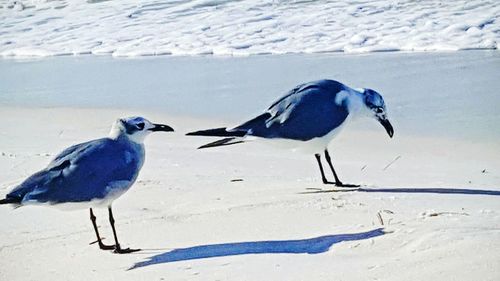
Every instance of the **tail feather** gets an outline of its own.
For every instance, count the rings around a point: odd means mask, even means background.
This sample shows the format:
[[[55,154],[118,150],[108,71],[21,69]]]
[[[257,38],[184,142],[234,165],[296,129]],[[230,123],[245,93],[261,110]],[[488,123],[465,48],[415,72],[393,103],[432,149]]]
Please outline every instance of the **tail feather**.
[[[271,116],[270,112],[266,112],[242,124],[235,128],[228,131],[226,127],[216,128],[191,132],[190,132],[185,135],[194,136],[205,136],[228,137],[243,137],[247,135],[251,131],[253,135],[257,131],[261,131],[266,129],[266,122]]]
[[[230,145],[245,142],[241,139],[238,139],[234,137],[228,137],[230,138],[226,138],[215,141],[198,147],[198,149],[209,148],[213,147]]]
[[[218,128],[203,130],[188,133],[185,135],[192,136],[207,136],[226,137],[242,137],[246,135],[247,131],[245,130],[235,130],[227,131],[227,128],[223,127],[224,128]]]

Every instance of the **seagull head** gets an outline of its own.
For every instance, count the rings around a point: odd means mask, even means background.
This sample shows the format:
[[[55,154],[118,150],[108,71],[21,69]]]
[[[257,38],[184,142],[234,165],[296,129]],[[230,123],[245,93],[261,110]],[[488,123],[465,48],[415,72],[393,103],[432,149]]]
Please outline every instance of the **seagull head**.
[[[364,105],[366,110],[364,111],[370,116],[374,118],[383,126],[390,137],[393,138],[394,130],[392,126],[387,117],[386,108],[384,101],[381,95],[377,92],[371,89],[363,89],[362,93]]]
[[[113,125],[110,134],[110,138],[116,139],[121,136],[126,136],[128,139],[137,143],[141,143],[145,140],[143,139],[152,132],[159,132],[157,131],[169,132],[174,131],[172,127],[162,124],[155,124],[146,119],[142,117],[129,117],[118,119]]]

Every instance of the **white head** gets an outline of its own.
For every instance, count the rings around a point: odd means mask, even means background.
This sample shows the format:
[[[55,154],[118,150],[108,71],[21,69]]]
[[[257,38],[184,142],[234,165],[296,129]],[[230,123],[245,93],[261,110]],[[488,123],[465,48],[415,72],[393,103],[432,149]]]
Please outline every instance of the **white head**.
[[[161,124],[154,124],[148,120],[142,117],[129,117],[123,118],[117,120],[113,125],[110,132],[109,137],[113,139],[116,139],[121,136],[126,136],[130,140],[137,143],[143,143],[145,137],[152,132],[159,131],[169,132],[170,131],[174,131],[171,127]]]
[[[377,92],[371,89],[362,89],[358,91],[361,93],[363,104],[363,112],[370,117],[375,119],[380,122],[383,127],[384,127],[391,138],[394,134],[394,130],[391,124],[387,118],[386,108],[384,100],[381,95]]]

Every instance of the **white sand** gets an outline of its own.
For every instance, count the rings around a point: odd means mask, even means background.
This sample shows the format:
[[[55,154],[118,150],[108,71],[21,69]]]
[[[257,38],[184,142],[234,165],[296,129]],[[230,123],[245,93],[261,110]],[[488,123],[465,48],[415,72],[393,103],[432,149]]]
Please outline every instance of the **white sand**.
[[[500,146],[496,133],[498,113],[482,114],[458,87],[455,92],[482,127],[469,134],[458,134],[452,116],[461,108],[435,105],[427,108],[428,96],[446,96],[452,93],[426,91],[426,68],[407,68],[402,60],[400,71],[370,75],[362,72],[345,74],[346,79],[355,80],[354,76],[385,78],[381,85],[390,92],[389,106],[396,129],[395,139],[390,139],[375,121],[367,120],[347,128],[330,148],[337,168],[343,181],[365,184],[365,190],[393,188],[387,192],[335,192],[313,193],[331,188],[322,184],[314,157],[255,143],[202,151],[193,149],[211,139],[183,137],[183,133],[196,129],[220,125],[231,125],[249,115],[228,107],[229,117],[210,118],[197,116],[183,117],[159,110],[50,107],[46,108],[9,105],[16,95],[2,97],[0,144],[0,194],[4,194],[22,179],[41,168],[57,153],[71,144],[106,135],[110,124],[118,117],[140,114],[156,122],[163,122],[177,129],[177,133],[152,135],[146,142],[147,160],[135,186],[115,203],[114,208],[120,240],[124,246],[144,248],[142,252],[121,256],[102,251],[88,243],[95,240],[87,210],[65,212],[45,207],[0,208],[0,275],[2,280],[500,280]],[[472,70],[483,82],[471,90],[477,98],[488,96],[489,90],[498,89],[494,73],[479,71],[488,68],[489,60],[463,60],[463,69],[449,64],[437,68],[436,73],[443,69],[442,79]],[[393,81],[416,72],[415,85],[421,84],[422,95],[414,99],[391,88]],[[418,114],[435,116],[437,122],[427,122],[430,131],[411,129]],[[101,229],[109,244],[112,237],[105,210],[96,212]],[[459,191],[491,190],[495,194],[439,194],[434,191]],[[19,94],[26,88],[26,98],[37,93],[28,81],[14,86]],[[286,242],[329,235],[344,235],[337,244],[339,237],[326,237],[321,240]],[[353,58],[352,66],[356,69],[359,63],[371,58]],[[257,114],[263,101],[258,99],[252,107]],[[210,108],[210,98],[198,97],[200,102]],[[163,255],[150,265],[142,263],[154,256]],[[270,253],[275,248],[299,253]],[[451,126],[451,134],[435,131]],[[49,67],[45,61],[30,66]],[[127,272],[136,263],[146,265]],[[365,232],[368,238],[350,235]],[[419,188],[421,192],[411,192],[407,188]],[[107,87],[108,94],[120,95]],[[248,244],[230,244],[236,242],[257,242]],[[430,109],[438,107],[439,115]],[[259,241],[279,241],[268,244]],[[79,97],[68,94],[68,99]]]
[[[94,238],[87,211],[64,212],[43,207],[26,207],[15,210],[4,207],[0,210],[1,228],[0,272],[3,280],[157,280],[163,277],[167,280],[330,280],[334,278],[345,280],[423,280],[437,278],[441,280],[497,280],[499,276],[500,196],[409,193],[369,193],[359,192],[300,194],[315,189],[327,189],[321,183],[313,157],[279,150],[254,143],[223,149],[200,151],[192,149],[204,141],[197,138],[185,138],[180,133],[203,126],[210,126],[209,122],[183,120],[157,114],[149,115],[152,120],[165,122],[181,129],[178,134],[153,134],[147,142],[147,161],[136,185],[114,205],[120,239],[124,245],[148,249],[137,254],[118,256],[98,250],[95,245],[88,245]],[[346,132],[333,149],[338,170],[344,181],[361,183],[382,188],[432,187],[500,190],[498,171],[500,161],[498,144],[482,144],[436,139],[399,136],[389,141],[383,133]],[[54,154],[69,144],[103,135],[114,116],[130,115],[136,112],[75,109],[2,109],[0,118],[9,126],[1,133],[9,139],[3,142],[0,167],[3,172],[1,188],[3,194],[16,182],[44,165]],[[381,227],[390,233],[377,238],[335,244],[324,254],[267,254],[228,256],[172,262],[125,271],[129,267],[152,256],[180,248],[221,243],[303,239],[321,236],[367,232]],[[105,212],[101,210],[98,215],[102,233],[111,241],[111,235]],[[371,137],[371,147],[367,149],[365,137]],[[402,157],[384,170],[387,165],[398,156]],[[224,249],[215,248],[210,251],[226,253]],[[383,226],[377,216],[380,211],[383,221]],[[25,129],[30,129],[30,137],[26,137]],[[243,182],[230,182],[241,178]]]

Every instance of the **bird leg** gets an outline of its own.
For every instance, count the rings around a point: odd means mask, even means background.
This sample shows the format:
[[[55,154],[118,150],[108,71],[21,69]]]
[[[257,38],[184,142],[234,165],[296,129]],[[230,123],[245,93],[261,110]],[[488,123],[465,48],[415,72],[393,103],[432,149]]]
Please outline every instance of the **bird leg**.
[[[327,149],[326,148],[324,152],[326,160],[329,165],[332,172],[334,176],[335,180],[335,185],[341,187],[359,187],[359,185],[351,184],[343,184],[338,177],[334,169],[333,164],[332,164],[330,155]],[[317,153],[318,156],[317,159],[319,156]]]
[[[316,159],[318,163],[320,169],[322,180],[324,184],[333,184],[333,183],[328,181],[325,176],[321,161],[320,156],[321,158],[320,154],[315,154]]]
[[[105,250],[110,250],[115,248],[115,247],[111,245],[107,245],[103,244],[102,240],[99,234],[98,229],[96,222],[96,217],[93,212],[92,208],[90,208],[90,218],[92,222],[97,238],[97,241],[96,241],[98,244],[100,249]],[[95,243],[96,242],[92,242],[91,244]]]
[[[109,219],[112,229],[115,241],[114,253],[122,254],[136,252],[136,251],[140,251],[140,249],[132,249],[128,248],[124,249],[121,248],[119,243],[118,240],[115,227],[114,224],[115,222],[112,211],[111,206],[108,207],[109,215]]]
[[[326,160],[329,165],[332,172],[334,176],[335,180],[335,184],[338,185],[342,185],[342,183],[338,177],[334,169],[333,165],[331,161],[331,158],[327,149],[326,148],[324,152]]]

